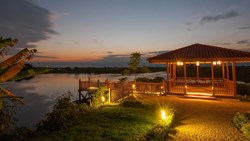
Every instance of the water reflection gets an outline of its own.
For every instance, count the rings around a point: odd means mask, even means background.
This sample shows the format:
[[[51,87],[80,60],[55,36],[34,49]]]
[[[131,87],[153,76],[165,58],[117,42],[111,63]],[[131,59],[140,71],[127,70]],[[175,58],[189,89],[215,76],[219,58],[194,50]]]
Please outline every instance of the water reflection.
[[[134,75],[128,76],[124,76],[117,74],[102,74],[98,75],[80,74],[74,75],[76,74],[42,74],[31,78],[33,79],[24,80],[17,82],[9,82],[2,84],[4,88],[5,87],[11,87],[14,94],[24,97],[25,105],[21,106],[19,111],[17,111],[17,115],[18,121],[17,126],[23,126],[34,127],[35,124],[43,118],[45,114],[51,110],[54,100],[60,95],[69,91],[77,98],[78,96],[78,79],[87,80],[89,76],[92,79],[103,81],[107,79],[111,81],[117,81],[123,77],[128,77],[128,80],[134,80],[135,76]],[[137,77],[147,77],[151,78],[156,77],[162,77],[166,78],[166,72],[157,72],[159,73],[154,73],[140,74],[136,76]]]

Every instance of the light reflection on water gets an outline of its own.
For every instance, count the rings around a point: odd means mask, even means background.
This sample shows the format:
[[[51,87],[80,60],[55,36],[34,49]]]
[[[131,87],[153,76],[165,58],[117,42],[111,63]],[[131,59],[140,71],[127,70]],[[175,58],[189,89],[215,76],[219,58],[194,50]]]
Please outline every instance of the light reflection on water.
[[[111,81],[118,81],[118,79],[124,77],[128,77],[128,80],[133,80],[135,77],[134,75],[128,76],[124,76],[117,74],[100,74],[96,75],[84,74],[42,74],[34,77],[34,78],[27,80],[23,80],[19,82],[8,82],[1,85],[4,87],[9,87],[14,94],[20,96],[24,97],[25,104],[22,106],[20,106],[20,110],[18,110],[16,115],[18,119],[17,126],[23,126],[34,127],[36,123],[42,119],[46,113],[47,113],[51,110],[54,100],[59,96],[69,91],[77,98],[78,96],[78,80],[80,79],[84,80],[88,80],[88,76],[92,78],[90,79],[104,81],[108,79]],[[135,76],[138,77],[147,77],[151,78],[158,77],[162,77],[166,78],[166,72],[158,72],[156,73],[139,74]]]

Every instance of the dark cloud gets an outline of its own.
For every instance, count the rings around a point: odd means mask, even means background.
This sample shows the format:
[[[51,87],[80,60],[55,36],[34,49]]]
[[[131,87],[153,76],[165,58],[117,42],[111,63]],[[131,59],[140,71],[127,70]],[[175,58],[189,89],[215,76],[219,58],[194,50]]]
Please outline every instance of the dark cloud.
[[[109,52],[111,51],[107,52],[109,54],[113,54],[113,52]]]
[[[187,22],[184,24],[188,26],[194,24],[191,22]]]
[[[241,30],[250,30],[250,26],[247,26],[243,27],[238,28]]]
[[[208,15],[210,16],[203,16],[200,21],[201,24],[204,24],[208,22],[215,22],[221,20],[223,20],[235,17],[239,15],[240,14],[236,11],[230,11],[216,15],[212,16]]]
[[[101,42],[96,39],[93,39],[92,41],[97,44],[98,44],[100,43]]]
[[[31,44],[39,41],[48,39],[51,36],[49,35],[58,34],[52,27],[53,27],[52,18],[53,20],[53,14],[49,11],[48,10],[37,5],[33,2],[30,0],[29,1],[25,0],[0,0],[1,5],[0,12],[0,31],[1,35],[7,38],[7,37],[18,38],[19,40],[17,47],[35,47],[35,45]]]
[[[222,45],[231,45],[231,43],[222,43]]]
[[[166,51],[161,51],[149,52],[149,54],[156,54],[156,55],[168,52],[169,51],[164,50]]]
[[[250,44],[249,40],[241,40],[236,43],[237,44],[248,44],[246,45]]]
[[[53,59],[58,59],[58,57],[53,56],[39,55],[37,55],[33,56],[36,58],[40,58]]]

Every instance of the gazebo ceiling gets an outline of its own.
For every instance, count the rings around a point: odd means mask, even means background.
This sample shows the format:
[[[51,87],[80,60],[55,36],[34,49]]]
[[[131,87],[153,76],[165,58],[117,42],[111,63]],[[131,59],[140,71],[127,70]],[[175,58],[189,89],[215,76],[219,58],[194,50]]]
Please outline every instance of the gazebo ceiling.
[[[151,63],[158,63],[175,62],[179,61],[184,62],[194,62],[198,61],[202,62],[221,61],[226,61],[245,62],[250,62],[250,52],[246,52],[237,50],[230,49],[219,47],[201,44],[195,44],[191,45],[181,48],[171,51],[146,59]]]

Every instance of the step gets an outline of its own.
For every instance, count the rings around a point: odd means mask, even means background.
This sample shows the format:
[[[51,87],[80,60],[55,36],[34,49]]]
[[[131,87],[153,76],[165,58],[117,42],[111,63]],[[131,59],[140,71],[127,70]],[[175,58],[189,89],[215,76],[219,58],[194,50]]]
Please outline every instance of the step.
[[[189,95],[184,95],[183,98],[197,99],[211,100],[219,100],[215,97],[211,96],[197,95],[198,94],[194,95],[188,94]]]

